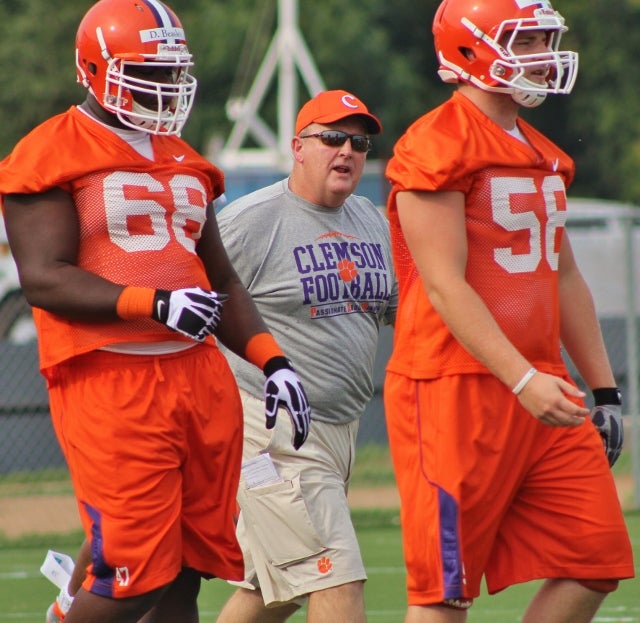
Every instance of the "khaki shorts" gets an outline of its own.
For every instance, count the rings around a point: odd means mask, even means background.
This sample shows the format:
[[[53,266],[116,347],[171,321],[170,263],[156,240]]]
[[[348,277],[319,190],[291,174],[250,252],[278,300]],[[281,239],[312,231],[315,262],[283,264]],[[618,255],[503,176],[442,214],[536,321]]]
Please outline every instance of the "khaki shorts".
[[[243,550],[245,562],[245,581],[237,585],[252,589],[260,587],[266,606],[300,599],[309,593],[352,582],[367,580],[347,501],[347,489],[354,462],[358,421],[337,425],[313,421],[308,438],[300,450],[294,450],[292,444],[292,426],[288,413],[280,408],[274,430],[265,430],[264,402],[240,390],[244,410],[245,434],[243,462],[268,451],[282,482],[248,488],[245,477],[241,478],[238,501],[241,510],[237,530],[237,536]]]

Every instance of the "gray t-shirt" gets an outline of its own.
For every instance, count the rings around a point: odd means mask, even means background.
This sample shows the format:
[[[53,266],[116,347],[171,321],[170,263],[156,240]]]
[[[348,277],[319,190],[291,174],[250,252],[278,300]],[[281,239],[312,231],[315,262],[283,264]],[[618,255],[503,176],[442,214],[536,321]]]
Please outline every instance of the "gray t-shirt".
[[[372,372],[380,323],[394,323],[397,304],[397,285],[393,269],[388,223],[384,215],[367,198],[351,195],[340,209],[329,209],[306,202],[288,190],[288,180],[284,180],[232,202],[218,213],[217,220],[226,250],[240,278],[250,293],[266,323],[301,378],[312,408],[312,419],[332,423],[346,423],[360,417],[373,393]],[[264,376],[260,370],[232,353],[226,352],[240,388],[260,398],[263,394]]]

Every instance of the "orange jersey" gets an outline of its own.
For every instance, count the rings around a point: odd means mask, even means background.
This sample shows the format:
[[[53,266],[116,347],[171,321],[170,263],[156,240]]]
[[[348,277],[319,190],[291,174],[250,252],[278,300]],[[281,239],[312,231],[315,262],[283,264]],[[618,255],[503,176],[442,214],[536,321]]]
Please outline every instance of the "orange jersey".
[[[196,286],[211,287],[204,267],[194,250],[206,219],[206,206],[224,191],[222,173],[183,141],[175,136],[151,136],[154,161],[144,158],[124,140],[74,107],[44,122],[20,141],[11,154],[0,163],[0,195],[40,193],[57,186],[72,195],[76,206],[79,226],[78,266],[118,284],[168,289]],[[187,339],[150,319],[93,323],[65,319],[40,309],[33,309],[39,336],[40,364],[42,370],[71,357],[117,342],[148,342]]]
[[[396,196],[399,191],[459,191],[465,194],[466,226],[468,253],[466,278],[485,303],[507,337],[534,366],[546,372],[560,374],[564,369],[560,348],[558,289],[558,256],[566,219],[566,188],[573,178],[574,166],[570,157],[523,120],[517,122],[529,145],[509,135],[457,91],[450,100],[416,121],[398,141],[385,173],[392,184],[388,207],[394,256],[400,291],[400,302],[395,325],[394,349],[387,369],[415,378],[431,378],[451,374],[489,372],[459,344],[430,303],[402,233],[397,213]]]

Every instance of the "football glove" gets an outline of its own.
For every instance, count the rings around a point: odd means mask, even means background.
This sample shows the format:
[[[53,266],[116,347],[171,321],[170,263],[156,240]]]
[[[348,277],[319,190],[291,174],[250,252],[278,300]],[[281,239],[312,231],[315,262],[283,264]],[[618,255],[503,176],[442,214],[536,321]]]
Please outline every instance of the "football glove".
[[[591,418],[602,439],[605,452],[610,466],[613,466],[619,457],[623,446],[624,435],[620,391],[616,388],[600,388],[593,391],[595,405],[591,412]]]
[[[209,335],[213,334],[221,319],[223,301],[227,299],[227,295],[205,290],[199,287],[194,287],[174,291],[156,290],[153,305],[152,318],[172,329],[194,340],[201,342]]]
[[[263,370],[267,378],[264,385],[266,428],[271,429],[275,426],[278,407],[282,406],[288,411],[293,425],[293,433],[292,444],[297,451],[307,439],[310,423],[310,406],[306,394],[298,376],[289,361],[284,356],[277,356],[271,358],[265,365]]]

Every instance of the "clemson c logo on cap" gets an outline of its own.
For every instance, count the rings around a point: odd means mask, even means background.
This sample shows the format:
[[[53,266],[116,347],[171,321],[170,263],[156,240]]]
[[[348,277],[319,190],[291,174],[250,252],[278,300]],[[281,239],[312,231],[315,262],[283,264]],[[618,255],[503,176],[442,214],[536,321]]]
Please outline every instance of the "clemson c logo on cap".
[[[349,108],[355,109],[359,108],[357,104],[352,103],[352,101],[356,99],[353,95],[343,95],[341,99],[343,105]]]

